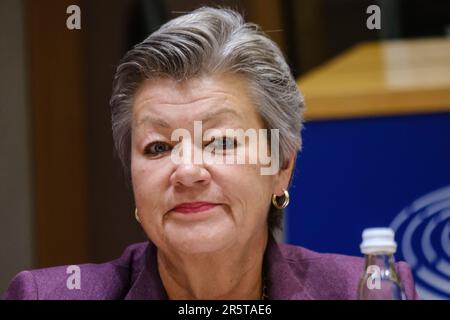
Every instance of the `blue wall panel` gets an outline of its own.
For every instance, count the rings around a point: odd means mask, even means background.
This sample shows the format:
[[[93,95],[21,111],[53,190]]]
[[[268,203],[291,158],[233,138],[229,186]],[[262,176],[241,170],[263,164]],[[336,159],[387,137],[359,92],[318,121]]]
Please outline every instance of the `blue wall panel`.
[[[291,193],[291,203],[287,211],[286,224],[286,241],[321,252],[332,252],[353,255],[361,255],[359,249],[362,230],[367,227],[390,226],[396,216],[405,208],[421,197],[434,191],[450,186],[450,113],[327,121],[312,121],[305,124],[303,134],[303,150],[299,155]],[[450,218],[443,217],[436,228],[434,247],[447,243],[445,226],[450,226]],[[449,266],[441,275],[448,276],[448,292],[440,291],[441,297],[450,298],[450,256],[445,256],[445,250],[441,250],[439,254]],[[399,247],[397,259],[404,259],[400,234],[395,234]],[[402,233],[404,228],[397,231]],[[443,228],[439,235],[439,228]]]

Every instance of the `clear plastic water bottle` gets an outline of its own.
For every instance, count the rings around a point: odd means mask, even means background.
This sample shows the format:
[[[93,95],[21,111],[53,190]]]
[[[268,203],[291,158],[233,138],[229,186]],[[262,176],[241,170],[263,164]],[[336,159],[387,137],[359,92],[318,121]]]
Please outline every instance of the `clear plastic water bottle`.
[[[360,246],[361,251],[365,256],[365,264],[363,273],[360,280],[358,291],[358,299],[363,300],[406,300],[402,284],[396,270],[394,255],[397,246],[394,237],[394,231],[389,228],[372,228],[363,230],[362,237],[363,240]]]

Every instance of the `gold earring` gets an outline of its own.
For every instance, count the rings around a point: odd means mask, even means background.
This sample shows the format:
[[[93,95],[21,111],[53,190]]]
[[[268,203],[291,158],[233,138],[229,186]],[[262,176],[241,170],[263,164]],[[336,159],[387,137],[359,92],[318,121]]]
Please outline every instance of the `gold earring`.
[[[278,202],[278,200],[276,194],[273,194],[272,197],[272,204],[278,209],[283,209],[287,207],[289,203],[290,198],[289,195],[288,191],[284,189],[282,189],[284,194],[284,198],[282,203],[281,206]]]
[[[135,217],[138,223],[141,223],[140,219],[138,215],[138,210],[139,209],[135,208]]]

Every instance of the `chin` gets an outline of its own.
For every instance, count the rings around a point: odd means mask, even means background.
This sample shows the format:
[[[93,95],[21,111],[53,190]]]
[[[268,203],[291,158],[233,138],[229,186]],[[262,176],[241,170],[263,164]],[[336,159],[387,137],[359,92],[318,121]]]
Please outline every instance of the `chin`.
[[[167,234],[166,241],[169,241],[173,247],[177,250],[187,254],[196,254],[217,252],[231,246],[237,239],[237,235],[234,228],[221,228],[206,226],[196,226],[191,229]]]

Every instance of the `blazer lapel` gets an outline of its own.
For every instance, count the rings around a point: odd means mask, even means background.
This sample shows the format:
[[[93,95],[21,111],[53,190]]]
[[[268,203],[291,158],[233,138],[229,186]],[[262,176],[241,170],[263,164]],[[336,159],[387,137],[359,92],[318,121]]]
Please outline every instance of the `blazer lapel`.
[[[309,291],[310,284],[307,281],[306,277],[302,277],[302,273],[298,274],[294,272],[290,266],[287,258],[283,254],[278,244],[273,239],[269,239],[266,251],[265,257],[266,275],[268,298],[272,300],[308,300],[313,299]]]
[[[156,246],[150,241],[145,252],[145,257],[139,260],[133,268],[137,274],[134,281],[132,281],[132,285],[125,298],[125,300],[167,300],[168,298],[167,294],[161,280],[157,265]]]

